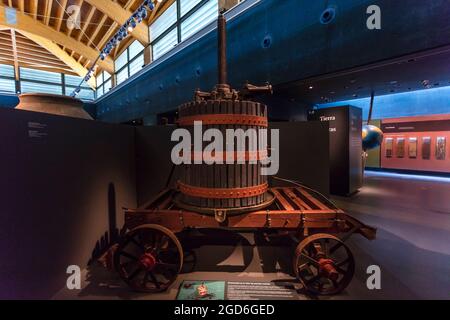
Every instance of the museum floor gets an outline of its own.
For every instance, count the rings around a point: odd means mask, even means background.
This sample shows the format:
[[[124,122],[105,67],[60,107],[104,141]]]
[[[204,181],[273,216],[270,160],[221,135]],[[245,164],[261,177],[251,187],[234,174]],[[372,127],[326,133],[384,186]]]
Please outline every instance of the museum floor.
[[[366,223],[378,228],[377,240],[370,242],[357,235],[347,241],[355,256],[357,267],[353,281],[344,293],[335,297],[324,299],[450,299],[450,178],[443,178],[412,176],[374,172],[367,172],[365,185],[359,193],[350,198],[337,198],[333,199],[341,208]],[[81,291],[62,290],[53,298],[60,299],[175,299],[179,286],[183,280],[224,280],[262,282],[275,281],[293,281],[289,274],[292,249],[289,243],[279,243],[269,244],[260,236],[249,233],[237,234],[225,231],[218,233],[206,230],[195,235],[185,246],[192,250],[198,258],[194,264],[193,255],[187,257],[186,269],[195,271],[182,274],[169,292],[153,295],[135,294],[129,291],[114,274],[110,274],[102,268],[95,266],[84,272],[85,279]],[[381,290],[369,291],[366,286],[366,268],[370,265],[377,265],[381,267]],[[298,299],[317,299],[300,293]]]

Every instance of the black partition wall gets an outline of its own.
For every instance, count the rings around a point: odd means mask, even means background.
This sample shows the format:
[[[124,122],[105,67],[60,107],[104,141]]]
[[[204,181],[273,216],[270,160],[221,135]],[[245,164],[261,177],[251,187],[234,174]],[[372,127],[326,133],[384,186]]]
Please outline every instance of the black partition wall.
[[[134,128],[18,110],[0,108],[0,200],[0,298],[49,298],[65,285],[67,277],[66,270],[69,265],[79,265],[82,269],[116,237],[118,228],[123,224],[122,206],[136,207]]]

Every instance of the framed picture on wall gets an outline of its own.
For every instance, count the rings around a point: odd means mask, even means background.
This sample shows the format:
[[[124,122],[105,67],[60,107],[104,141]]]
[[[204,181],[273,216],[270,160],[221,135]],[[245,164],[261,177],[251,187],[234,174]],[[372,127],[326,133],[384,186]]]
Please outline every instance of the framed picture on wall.
[[[445,160],[446,156],[446,138],[444,137],[437,137],[436,144],[436,159],[439,160]]]
[[[398,158],[404,158],[405,156],[405,139],[403,138],[397,138],[397,148],[396,153]]]
[[[393,155],[393,138],[386,138],[385,143],[386,156],[387,158],[391,158]]]
[[[423,137],[422,140],[422,159],[427,160],[429,160],[431,157],[431,138],[429,137]]]
[[[411,137],[410,139],[409,137],[408,152],[409,158],[410,158],[414,159],[417,158],[417,138],[415,137]]]

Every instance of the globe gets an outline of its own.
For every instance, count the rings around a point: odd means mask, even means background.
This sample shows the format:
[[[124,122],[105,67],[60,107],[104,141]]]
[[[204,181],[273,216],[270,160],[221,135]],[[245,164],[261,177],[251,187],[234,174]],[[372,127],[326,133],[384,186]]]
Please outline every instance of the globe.
[[[373,125],[364,125],[362,131],[363,149],[366,151],[376,148],[380,146],[383,140],[383,133],[381,129]]]

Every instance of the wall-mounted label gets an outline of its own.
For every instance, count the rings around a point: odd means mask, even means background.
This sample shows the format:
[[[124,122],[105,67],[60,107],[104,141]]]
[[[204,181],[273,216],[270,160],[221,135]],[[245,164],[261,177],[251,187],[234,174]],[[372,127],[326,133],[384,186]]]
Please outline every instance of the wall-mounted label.
[[[28,134],[29,138],[36,138],[40,139],[44,137],[48,136],[48,135],[47,131],[46,133],[47,125],[42,123],[36,122],[28,122]]]

